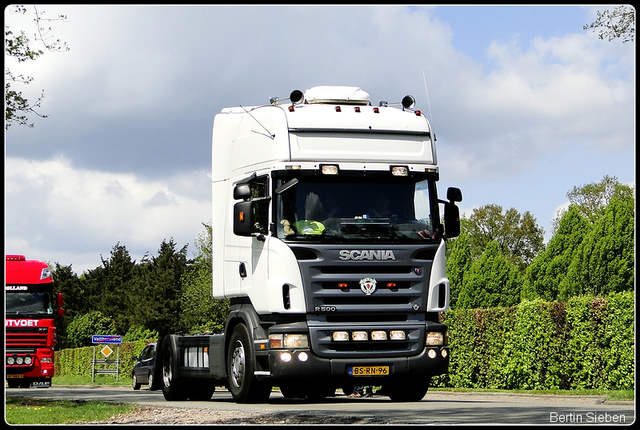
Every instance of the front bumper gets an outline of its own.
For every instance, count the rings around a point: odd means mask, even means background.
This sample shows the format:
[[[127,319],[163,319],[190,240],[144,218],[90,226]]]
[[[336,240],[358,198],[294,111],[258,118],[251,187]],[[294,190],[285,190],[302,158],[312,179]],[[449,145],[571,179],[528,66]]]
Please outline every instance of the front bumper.
[[[449,346],[434,346],[425,348],[419,355],[407,357],[363,358],[323,358],[313,355],[310,349],[291,350],[272,350],[268,352],[269,364],[269,377],[275,380],[288,380],[294,378],[310,378],[326,380],[333,379],[337,381],[349,378],[360,378],[351,376],[349,370],[355,366],[388,367],[388,375],[364,377],[361,378],[378,378],[411,377],[417,378],[434,376],[446,373],[449,365]],[[268,376],[263,373],[263,377]]]

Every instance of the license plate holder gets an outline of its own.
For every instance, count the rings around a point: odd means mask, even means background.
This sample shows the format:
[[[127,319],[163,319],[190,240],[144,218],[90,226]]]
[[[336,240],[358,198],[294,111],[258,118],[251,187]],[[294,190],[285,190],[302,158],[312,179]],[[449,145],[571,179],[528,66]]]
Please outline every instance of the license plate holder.
[[[364,376],[386,376],[390,375],[390,370],[389,366],[353,366],[348,368],[348,375],[357,377]]]

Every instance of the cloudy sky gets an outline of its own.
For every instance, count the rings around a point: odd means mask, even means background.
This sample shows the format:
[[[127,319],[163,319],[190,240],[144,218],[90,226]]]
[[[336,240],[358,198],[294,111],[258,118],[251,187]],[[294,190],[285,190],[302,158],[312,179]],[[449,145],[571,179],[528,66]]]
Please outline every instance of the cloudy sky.
[[[463,192],[462,208],[468,215],[475,207],[493,203],[531,212],[549,236],[555,211],[566,203],[566,194],[571,188],[614,176],[624,183],[635,184],[635,44],[603,41],[582,26],[595,20],[597,7],[572,6],[439,6],[435,7],[299,6],[38,6],[46,19],[65,14],[68,20],[50,22],[52,35],[68,43],[69,52],[44,54],[40,59],[21,64],[5,58],[6,68],[35,78],[28,87],[14,87],[33,101],[45,90],[40,112],[49,118],[30,117],[35,128],[13,125],[5,133],[5,252],[70,265],[78,273],[97,267],[117,243],[125,246],[137,261],[147,253],[155,256],[162,241],[173,238],[179,248],[188,244],[191,257],[194,240],[211,218],[211,131],[213,116],[226,106],[266,104],[271,96],[286,98],[293,89],[305,90],[316,85],[356,85],[370,94],[372,101],[396,101],[411,93],[432,122],[437,138],[442,194],[447,186],[459,186]],[[23,29],[36,49],[33,5],[22,16],[5,9],[5,23],[15,34]]]

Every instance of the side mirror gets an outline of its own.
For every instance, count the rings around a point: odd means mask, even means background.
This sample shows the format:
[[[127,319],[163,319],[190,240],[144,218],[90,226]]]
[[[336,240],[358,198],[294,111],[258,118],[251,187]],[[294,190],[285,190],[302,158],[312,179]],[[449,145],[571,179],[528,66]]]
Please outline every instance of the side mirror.
[[[249,184],[245,183],[241,183],[236,185],[233,191],[233,198],[236,200],[249,200],[251,196],[251,189]]]
[[[445,234],[447,238],[451,238],[459,236],[460,232],[460,228],[459,209],[454,203],[449,202],[444,204],[444,214]]]
[[[249,201],[245,201],[234,204],[234,212],[233,231],[235,235],[242,236],[250,236],[255,232],[254,221],[254,215],[253,202]],[[235,196],[235,190],[234,192],[234,198]]]
[[[62,307],[64,304],[63,296],[62,293],[57,293],[56,298],[57,311],[56,311],[58,316],[63,316],[65,312],[65,311]]]
[[[462,201],[462,193],[460,189],[458,188],[453,187],[449,187],[447,190],[447,199],[451,202],[458,202]]]

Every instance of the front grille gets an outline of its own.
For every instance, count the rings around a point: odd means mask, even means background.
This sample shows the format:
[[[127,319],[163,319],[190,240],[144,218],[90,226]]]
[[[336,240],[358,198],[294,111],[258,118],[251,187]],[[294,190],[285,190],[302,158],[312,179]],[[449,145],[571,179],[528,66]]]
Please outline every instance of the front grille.
[[[6,339],[5,341],[7,349],[10,349],[18,347],[46,347],[48,340],[48,332],[46,327],[22,328],[6,327]]]
[[[404,245],[398,248],[382,245],[372,245],[361,247],[338,245],[317,245],[312,251],[307,248],[301,250],[292,245],[300,268],[304,284],[308,319],[312,348],[321,357],[385,357],[418,355],[424,347],[425,313],[427,302],[427,293],[432,261],[424,258],[435,255],[438,245]],[[355,327],[366,330],[394,329],[403,330],[407,333],[407,341],[371,341],[361,342],[353,341],[337,342],[332,340],[332,332],[343,330],[351,330]],[[363,252],[350,253],[345,251],[358,251],[365,247],[369,256],[386,255],[392,249],[394,258],[362,261],[344,260],[339,256],[352,255],[363,255]],[[373,292],[360,286],[369,278],[374,279],[376,284]]]

